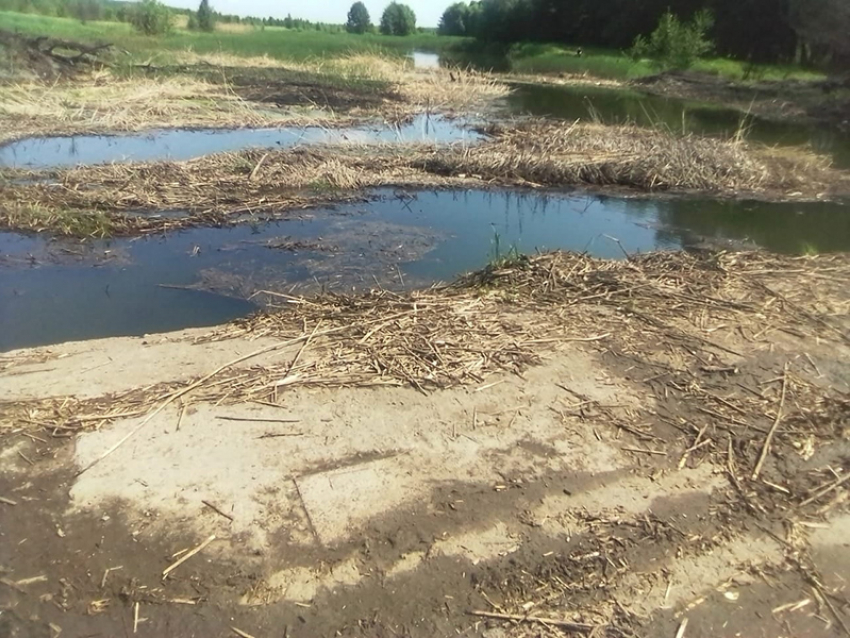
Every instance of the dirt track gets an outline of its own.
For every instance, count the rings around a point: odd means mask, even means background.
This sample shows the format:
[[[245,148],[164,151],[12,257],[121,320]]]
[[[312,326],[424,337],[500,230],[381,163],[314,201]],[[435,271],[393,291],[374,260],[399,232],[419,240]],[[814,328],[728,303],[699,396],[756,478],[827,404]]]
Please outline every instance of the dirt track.
[[[846,326],[846,299],[827,280],[843,262],[792,261],[774,275],[757,260],[749,264],[763,286],[781,286],[784,309],[820,315],[784,323],[769,303],[753,325],[700,303],[701,316],[669,306],[660,342],[653,324],[633,323],[641,300],[633,299],[631,320],[613,308],[585,301],[580,307],[500,304],[499,321],[567,322],[568,332],[555,343],[515,333],[516,351],[533,346],[541,361],[521,374],[485,372],[480,380],[443,389],[301,385],[290,375],[351,375],[359,359],[344,354],[352,339],[287,345],[266,328],[216,341],[196,331],[141,339],[103,340],[2,355],[3,405],[0,636],[561,636],[565,629],[526,620],[513,624],[470,613],[502,614],[570,622],[579,635],[674,636],[687,618],[684,636],[842,636],[850,577],[846,484],[838,484],[848,474],[847,347],[836,326]],[[127,410],[121,393],[156,384],[167,389],[185,384],[253,352],[268,351],[230,366],[235,379],[273,378],[283,364],[277,402],[222,402],[209,393],[173,402],[154,414],[100,422],[79,416],[87,404],[64,401],[113,394],[115,403],[93,403],[99,416]],[[766,432],[780,422],[760,480],[750,480]],[[406,338],[404,320],[391,317],[380,325],[387,339]],[[741,411],[744,397],[759,394],[764,415],[725,410],[723,401]],[[163,579],[162,571],[213,534],[216,538]],[[612,273],[583,276],[618,289]],[[717,289],[727,304],[756,304]],[[645,263],[644,286],[659,285]],[[713,346],[694,347],[696,334],[710,339]],[[832,406],[826,421],[809,409]],[[646,339],[631,355],[627,339]],[[65,405],[78,405],[77,417],[67,416]]]

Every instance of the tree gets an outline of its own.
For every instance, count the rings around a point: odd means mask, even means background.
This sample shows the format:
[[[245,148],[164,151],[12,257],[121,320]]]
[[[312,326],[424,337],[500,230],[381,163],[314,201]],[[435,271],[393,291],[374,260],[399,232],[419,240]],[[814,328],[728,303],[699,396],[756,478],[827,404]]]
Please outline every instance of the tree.
[[[356,1],[351,7],[348,13],[347,20],[345,27],[348,32],[353,33],[362,34],[371,30],[372,25],[369,13],[364,3],[360,1]]]
[[[470,7],[464,2],[458,2],[448,7],[444,12],[439,22],[438,29],[438,34],[442,35],[463,36],[470,34],[469,27],[469,21]]]
[[[647,56],[655,59],[662,68],[684,69],[689,68],[700,57],[713,49],[713,44],[706,34],[714,23],[709,11],[699,11],[690,22],[683,22],[669,11],[662,16],[657,27],[648,39],[642,35],[637,37],[632,49],[632,56],[637,57]]]
[[[793,0],[791,11],[791,23],[798,35],[809,49],[813,58],[828,59],[834,69],[850,70],[850,3],[846,0]]]
[[[416,17],[414,11],[408,6],[397,2],[393,2],[387,6],[382,15],[380,25],[380,30],[382,34],[387,35],[406,36],[415,32],[416,28]]]
[[[197,22],[197,26],[200,31],[211,32],[215,30],[215,17],[208,0],[201,0],[199,7],[196,14]]]
[[[137,30],[146,35],[160,35],[167,34],[171,29],[171,12],[167,7],[156,0],[142,0],[135,8],[130,17],[130,22]]]

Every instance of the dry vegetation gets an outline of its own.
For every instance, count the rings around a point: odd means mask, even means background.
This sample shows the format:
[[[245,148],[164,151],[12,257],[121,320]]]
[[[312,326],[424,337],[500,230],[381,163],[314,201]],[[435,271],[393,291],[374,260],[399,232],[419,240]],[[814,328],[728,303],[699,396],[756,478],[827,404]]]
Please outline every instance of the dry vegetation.
[[[460,144],[437,146],[426,144],[320,146],[272,151],[253,150],[213,155],[186,162],[91,166],[59,172],[52,183],[0,184],[0,226],[73,235],[136,234],[197,225],[232,223],[249,216],[285,217],[293,210],[361,197],[364,189],[382,186],[413,187],[624,187],[645,191],[701,191],[733,196],[746,192],[765,197],[782,198],[793,192],[807,197],[850,191],[847,175],[828,169],[824,159],[808,154],[775,155],[736,141],[722,141],[626,126],[615,127],[592,124],[563,125],[531,121],[514,127],[492,127],[492,138],[475,145]],[[132,213],[136,211],[185,210],[187,216],[165,220]],[[97,214],[108,227],[73,218]],[[16,172],[16,177],[38,177],[42,174]],[[78,233],[73,228],[93,228],[94,232]]]
[[[315,106],[307,89],[295,108],[279,108],[273,99],[261,102],[245,98],[260,92],[267,82],[287,85],[293,73],[314,77],[316,83],[332,93],[334,84],[357,86],[358,82],[382,83],[391,94],[400,96],[400,101],[383,103],[366,94],[376,88],[361,86],[363,105],[358,108],[354,98],[351,112],[361,118],[379,116],[402,118],[416,112],[440,110],[464,111],[485,106],[488,100],[505,95],[509,89],[503,84],[481,74],[457,74],[453,82],[446,71],[414,72],[403,59],[374,54],[353,54],[339,58],[293,62],[265,57],[243,58],[224,53],[201,55],[188,51],[177,56],[185,65],[177,72],[150,73],[157,68],[142,64],[140,72],[128,77],[117,77],[107,68],[79,74],[72,81],[46,82],[28,80],[3,86],[0,92],[0,143],[27,136],[122,132],[157,128],[294,126],[310,122],[333,126],[351,123],[351,119]],[[281,78],[238,79],[243,69],[280,70]],[[238,78],[237,87],[230,82]]]
[[[248,401],[278,402],[290,387],[308,385],[336,386],[407,385],[425,393],[462,384],[485,382],[490,374],[505,370],[519,373],[567,341],[593,343],[655,400],[629,416],[576,395],[584,419],[615,425],[647,448],[681,456],[681,465],[711,459],[726,467],[744,507],[766,516],[793,505],[826,511],[846,498],[833,476],[801,470],[801,463],[823,444],[849,436],[850,397],[833,387],[808,355],[809,351],[823,365],[840,365],[850,346],[849,295],[845,284],[850,273],[848,256],[784,258],[755,253],[704,255],[657,253],[611,262],[571,253],[551,253],[488,268],[450,286],[398,295],[382,290],[363,296],[327,295],[309,299],[287,298],[287,310],[253,317],[211,332],[205,340],[272,337],[278,341],[189,383],[140,388],[121,395],[83,401],[68,398],[0,405],[0,432],[25,427],[59,435],[99,426],[114,418],[156,413],[177,400],[228,403]],[[284,363],[252,367],[251,357],[289,347],[297,354]],[[773,346],[787,341],[795,356]]]
[[[723,140],[691,135],[680,136],[666,131],[638,127],[575,123],[571,126],[543,121],[538,121],[510,127],[495,125],[487,131],[496,137],[491,144],[437,154],[425,160],[422,167],[430,172],[449,175],[472,174],[502,183],[553,186],[586,184],[596,186],[622,186],[647,190],[681,189],[730,193],[798,190],[813,196],[835,183],[839,176],[829,171],[829,160],[812,154],[799,153],[779,156],[737,140]]]
[[[70,84],[25,83],[3,87],[0,91],[0,142],[33,135],[50,135],[127,132],[153,128],[231,127],[300,125],[324,122],[320,116],[288,113],[243,100],[226,85],[216,84],[188,77],[118,79],[105,72],[100,72]]]
[[[199,54],[189,50],[178,54],[178,60],[185,65],[207,65],[220,68],[230,72],[240,67],[274,69],[282,69],[313,75],[319,78],[333,78],[344,82],[369,81],[386,83],[401,95],[407,112],[422,110],[442,110],[465,111],[486,106],[489,101],[507,95],[510,91],[509,87],[490,74],[443,69],[414,70],[409,60],[377,52],[365,53],[355,53],[335,58],[320,58],[304,61],[278,59],[266,56],[244,58],[225,53]]]

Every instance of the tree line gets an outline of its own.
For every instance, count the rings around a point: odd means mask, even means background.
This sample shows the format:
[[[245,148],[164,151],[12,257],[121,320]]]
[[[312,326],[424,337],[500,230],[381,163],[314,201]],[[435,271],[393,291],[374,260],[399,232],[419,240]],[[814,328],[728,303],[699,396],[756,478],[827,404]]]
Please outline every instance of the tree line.
[[[383,10],[378,29],[384,35],[406,36],[416,32],[416,15],[408,5],[397,2],[392,2]],[[374,32],[375,28],[371,21],[371,17],[363,1],[356,1],[349,10],[345,27],[348,32],[360,34]]]
[[[483,41],[505,43],[532,41],[559,42],[571,45],[629,49],[639,36],[651,33],[668,12],[682,21],[691,21],[702,12],[708,12],[713,18],[708,35],[717,54],[755,62],[813,62],[829,60],[836,64],[850,61],[850,0],[482,0],[456,3],[445,9],[438,30],[441,34],[473,37]]]

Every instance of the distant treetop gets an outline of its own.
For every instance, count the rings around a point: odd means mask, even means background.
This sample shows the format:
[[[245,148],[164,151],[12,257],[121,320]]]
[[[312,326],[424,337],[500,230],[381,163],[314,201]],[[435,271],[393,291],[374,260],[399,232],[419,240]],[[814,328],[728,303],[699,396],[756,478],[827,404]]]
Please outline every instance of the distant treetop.
[[[356,1],[351,7],[348,13],[347,20],[345,27],[348,32],[360,34],[368,32],[372,29],[372,25],[369,13],[364,3],[360,1]]]
[[[387,35],[406,36],[416,32],[416,16],[412,9],[407,5],[396,2],[392,2],[387,6],[382,15],[380,23],[380,30],[382,34]]]

